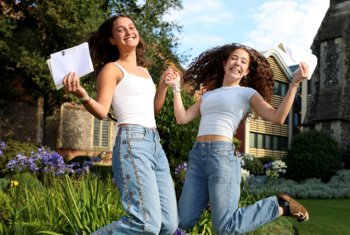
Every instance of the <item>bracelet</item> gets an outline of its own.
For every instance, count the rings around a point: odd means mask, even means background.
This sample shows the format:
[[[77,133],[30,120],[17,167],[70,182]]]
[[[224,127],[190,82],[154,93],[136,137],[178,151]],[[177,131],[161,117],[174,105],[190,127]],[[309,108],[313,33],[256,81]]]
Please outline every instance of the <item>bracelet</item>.
[[[297,84],[293,82],[291,82],[292,85],[298,88],[300,87],[300,84]]]
[[[181,89],[180,84],[176,84],[173,88],[173,93],[180,93],[181,91]]]
[[[88,95],[85,96],[81,98],[80,97],[80,102],[83,104],[88,103],[91,99],[92,98]]]

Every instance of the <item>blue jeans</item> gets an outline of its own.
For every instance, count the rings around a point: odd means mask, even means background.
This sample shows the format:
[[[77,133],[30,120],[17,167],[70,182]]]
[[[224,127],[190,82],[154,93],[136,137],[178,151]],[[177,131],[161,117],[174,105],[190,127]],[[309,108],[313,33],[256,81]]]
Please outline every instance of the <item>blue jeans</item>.
[[[127,215],[93,233],[94,235],[101,234],[129,235],[142,234],[173,234],[177,227],[178,223],[177,206],[174,185],[170,172],[168,161],[160,143],[159,134],[155,128],[147,128],[136,125],[128,125],[124,126],[120,126],[113,151],[113,171],[121,197],[123,207]]]
[[[210,204],[211,214],[214,230],[218,235],[235,234],[242,234],[253,230],[262,225],[272,221],[278,217],[278,202],[275,196],[261,200],[252,205],[242,208],[238,208],[240,195],[241,171],[241,166],[240,159],[234,155],[234,147],[230,142],[219,141],[215,142],[196,142],[189,154],[189,167],[187,171],[182,193],[179,202],[180,229],[190,229],[200,220],[203,210]]]

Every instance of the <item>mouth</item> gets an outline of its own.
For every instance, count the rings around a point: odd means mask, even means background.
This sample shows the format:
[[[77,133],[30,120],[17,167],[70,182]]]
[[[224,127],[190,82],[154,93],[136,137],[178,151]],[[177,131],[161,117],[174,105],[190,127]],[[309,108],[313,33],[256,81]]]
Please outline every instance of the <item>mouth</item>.
[[[231,67],[231,72],[233,72],[235,74],[241,74],[241,70],[240,70],[236,67],[232,68]]]
[[[136,39],[136,36],[134,35],[132,36],[130,36],[123,39],[126,41],[128,41]]]

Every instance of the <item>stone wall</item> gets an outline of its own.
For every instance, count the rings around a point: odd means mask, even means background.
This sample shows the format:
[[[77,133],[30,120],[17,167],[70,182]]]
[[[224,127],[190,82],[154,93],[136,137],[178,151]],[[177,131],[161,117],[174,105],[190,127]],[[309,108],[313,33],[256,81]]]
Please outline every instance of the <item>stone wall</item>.
[[[38,145],[42,143],[42,135],[43,106],[43,102],[41,98],[33,102],[15,102],[7,101],[5,106],[1,107],[0,112],[0,139],[6,140],[11,139],[22,142],[30,142]]]

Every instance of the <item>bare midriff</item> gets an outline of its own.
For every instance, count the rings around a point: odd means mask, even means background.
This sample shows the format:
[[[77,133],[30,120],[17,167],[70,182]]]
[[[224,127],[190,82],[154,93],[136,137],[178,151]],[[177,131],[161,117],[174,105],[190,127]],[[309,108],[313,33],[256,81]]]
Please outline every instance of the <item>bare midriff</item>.
[[[232,140],[227,137],[218,135],[206,135],[204,136],[198,136],[196,139],[197,142],[209,142],[220,141],[224,141],[232,143]]]

